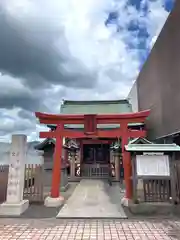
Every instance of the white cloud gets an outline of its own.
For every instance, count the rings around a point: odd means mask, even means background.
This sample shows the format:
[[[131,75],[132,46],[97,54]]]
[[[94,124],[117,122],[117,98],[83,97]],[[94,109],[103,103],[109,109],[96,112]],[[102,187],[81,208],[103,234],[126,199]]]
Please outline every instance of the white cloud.
[[[149,40],[149,45],[148,47],[152,48],[157,39],[157,38],[159,35],[163,26],[164,26],[166,20],[169,14],[164,8],[165,7],[162,7],[164,3],[164,0],[160,0],[156,1],[149,1],[149,7],[151,11],[149,11],[149,12],[146,19],[145,20],[148,32],[150,35]]]
[[[91,75],[97,78],[97,85],[92,89],[78,89],[68,88],[61,85],[53,85],[48,89],[44,89],[38,93],[42,95],[43,104],[47,106],[51,111],[58,112],[61,99],[64,97],[70,99],[110,99],[126,97],[132,83],[135,79],[139,71],[140,60],[138,54],[138,49],[129,49],[127,46],[127,39],[132,41],[137,42],[137,38],[133,38],[127,28],[131,21],[138,21],[146,27],[150,37],[147,41],[147,47],[152,46],[168,14],[164,9],[162,0],[153,1],[149,2],[149,14],[145,17],[142,16],[142,12],[138,11],[132,6],[124,7],[128,1],[126,0],[113,1],[103,0],[68,0],[64,1],[58,0],[51,1],[47,0],[7,0],[0,3],[5,5],[8,12],[14,19],[15,23],[27,32],[26,39],[31,35],[31,41],[39,47],[45,42],[44,33],[49,28],[53,32],[59,31],[57,38],[52,47],[58,52],[66,58],[65,62],[59,66],[64,72],[63,74],[72,76],[76,73],[85,73],[85,76]],[[31,140],[37,138],[37,133],[40,128],[37,124],[35,128],[35,123],[27,119],[21,119],[17,114],[19,109],[11,110],[2,109],[0,113],[5,114],[0,125],[0,130],[9,131],[0,138],[5,140],[9,139],[9,132],[14,133],[15,128],[19,129],[18,123],[22,126],[28,126],[26,132]],[[0,78],[0,85],[5,86],[5,91],[13,87],[12,91],[20,92],[24,87],[24,91],[28,91],[19,79],[6,77],[7,78]],[[107,28],[105,24],[110,9],[115,9],[119,14],[118,23],[121,29],[117,34],[115,25]],[[36,34],[41,31],[43,34]],[[85,77],[83,81],[88,81]],[[13,86],[14,81],[17,83]],[[68,50],[70,51],[70,56]]]

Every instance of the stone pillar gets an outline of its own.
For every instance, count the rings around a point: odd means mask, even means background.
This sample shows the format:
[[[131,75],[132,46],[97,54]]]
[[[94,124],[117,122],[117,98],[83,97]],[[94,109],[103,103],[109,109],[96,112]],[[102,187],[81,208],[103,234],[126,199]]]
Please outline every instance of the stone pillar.
[[[27,136],[25,135],[12,135],[12,141],[11,145],[10,156],[8,180],[7,193],[6,202],[2,203],[0,207],[0,215],[18,216],[22,214],[27,209],[29,205],[29,201],[23,199],[24,183],[24,177],[25,165],[27,158]]]
[[[114,152],[115,167],[115,177],[116,181],[120,181],[120,160],[119,153]]]
[[[74,152],[72,152],[70,164],[70,175],[72,179],[75,177],[75,159],[76,153]]]

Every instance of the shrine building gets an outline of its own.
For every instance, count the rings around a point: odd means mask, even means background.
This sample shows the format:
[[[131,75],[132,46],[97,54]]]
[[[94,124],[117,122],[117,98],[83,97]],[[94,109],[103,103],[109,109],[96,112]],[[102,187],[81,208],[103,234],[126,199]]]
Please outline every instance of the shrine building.
[[[130,153],[125,151],[125,145],[127,145],[129,141],[137,138],[146,136],[146,131],[145,122],[151,111],[147,110],[140,112],[133,112],[132,107],[128,100],[124,99],[123,100],[99,101],[74,101],[64,100],[61,106],[60,114],[51,114],[36,112],[35,114],[41,124],[46,124],[50,130],[49,132],[40,132],[40,137],[46,139],[35,147],[38,149],[44,150],[44,160],[45,168],[52,170],[52,175],[51,198],[59,198],[59,190],[61,175],[61,170],[63,164],[69,161],[70,167],[70,180],[86,178],[107,178],[110,166],[112,173],[112,179],[115,181],[120,181],[120,177],[124,179],[126,191],[126,197],[130,199],[132,194],[131,165]],[[120,175],[123,168],[124,174]]]

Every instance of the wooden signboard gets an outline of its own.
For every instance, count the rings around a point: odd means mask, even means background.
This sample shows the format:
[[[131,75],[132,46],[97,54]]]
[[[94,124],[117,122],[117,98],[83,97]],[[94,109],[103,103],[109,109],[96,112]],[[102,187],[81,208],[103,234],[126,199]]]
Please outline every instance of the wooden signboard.
[[[170,176],[169,155],[137,155],[136,158],[136,168],[137,176],[157,176],[166,177]]]

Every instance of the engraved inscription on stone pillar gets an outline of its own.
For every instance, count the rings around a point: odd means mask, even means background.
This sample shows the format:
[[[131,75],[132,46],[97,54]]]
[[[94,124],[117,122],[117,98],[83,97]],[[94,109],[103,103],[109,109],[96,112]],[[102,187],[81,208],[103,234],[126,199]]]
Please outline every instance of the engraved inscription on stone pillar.
[[[24,177],[24,173],[26,154],[26,136],[24,135],[13,135],[12,138],[11,148],[10,155],[9,174],[8,177],[7,198],[7,202],[11,203],[15,203],[19,202],[23,200]]]

